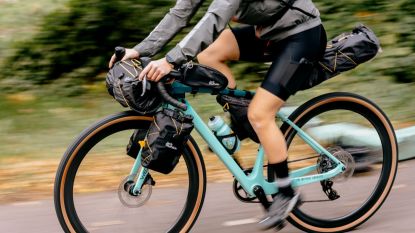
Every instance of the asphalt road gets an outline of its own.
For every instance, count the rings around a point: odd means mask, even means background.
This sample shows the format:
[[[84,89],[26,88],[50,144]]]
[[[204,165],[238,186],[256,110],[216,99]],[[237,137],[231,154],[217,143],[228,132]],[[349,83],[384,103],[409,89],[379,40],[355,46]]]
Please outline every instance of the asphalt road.
[[[209,183],[207,187],[207,193],[204,206],[200,216],[192,231],[198,233],[213,232],[217,233],[232,232],[249,233],[259,231],[255,223],[257,218],[262,215],[262,211],[259,205],[242,203],[235,199],[231,190],[231,184],[227,183]],[[367,222],[353,232],[398,232],[403,233],[415,232],[415,200],[414,196],[415,190],[415,160],[400,163],[397,177],[392,191],[387,200],[376,214]],[[55,214],[52,199],[32,202],[11,203],[6,205],[0,206],[0,232],[15,233],[31,232],[32,233],[45,233],[62,232]],[[301,231],[288,224],[281,232],[286,233],[295,233]],[[92,199],[91,198],[84,200],[90,203],[94,203]],[[94,197],[94,200],[98,200],[104,197]],[[89,210],[92,214],[95,208],[89,208]],[[116,222],[111,222],[107,224],[121,224]]]

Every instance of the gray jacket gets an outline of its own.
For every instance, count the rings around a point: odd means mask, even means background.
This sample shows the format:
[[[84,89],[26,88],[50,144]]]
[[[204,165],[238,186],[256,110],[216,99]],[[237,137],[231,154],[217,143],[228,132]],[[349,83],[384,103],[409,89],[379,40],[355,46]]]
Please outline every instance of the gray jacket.
[[[197,54],[211,44],[225,28],[234,15],[239,22],[256,26],[256,32],[261,39],[278,41],[287,37],[314,27],[321,24],[319,12],[311,0],[295,0],[293,6],[301,9],[315,16],[314,18],[306,15],[298,10],[293,10],[289,9],[282,17],[271,24],[268,23],[270,18],[283,9],[285,5],[279,0],[213,0],[207,11],[203,17],[191,31],[186,35],[184,39],[171,50],[167,54],[174,63],[181,64],[196,57]],[[201,5],[204,0],[177,0],[176,4],[165,16],[152,32],[140,43],[133,48],[140,53],[140,56],[153,56],[159,52],[180,30],[184,28]],[[266,22],[268,26],[260,26]]]

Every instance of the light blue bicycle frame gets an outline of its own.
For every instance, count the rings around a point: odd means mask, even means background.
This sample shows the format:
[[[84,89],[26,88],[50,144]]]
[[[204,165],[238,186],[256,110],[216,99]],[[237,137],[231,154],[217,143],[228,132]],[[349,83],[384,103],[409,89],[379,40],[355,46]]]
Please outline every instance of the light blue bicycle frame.
[[[252,172],[248,175],[246,175],[216,137],[189,103],[183,99],[187,106],[187,110],[183,113],[193,116],[195,128],[208,145],[219,158],[238,181],[246,192],[251,196],[255,196],[254,189],[257,186],[261,186],[267,196],[278,192],[278,182],[271,183],[266,180],[263,173],[264,150],[260,145],[257,156]],[[296,187],[328,179],[333,177],[345,170],[345,166],[334,156],[307,134],[281,113],[277,113],[277,117],[291,126],[304,141],[318,154],[323,154],[330,158],[336,164],[335,168],[327,172],[313,175],[306,175],[317,170],[317,165],[308,166],[303,168],[291,171],[290,174],[293,186]],[[134,177],[138,176],[136,184],[133,190],[134,193],[139,194],[143,183],[149,171],[145,168],[140,169],[141,165],[141,159],[136,159],[133,167],[130,173],[130,180],[134,180]],[[189,87],[178,83],[173,83],[174,92],[182,94],[190,92]],[[247,91],[235,90],[233,93],[238,96],[243,96]],[[211,92],[211,90],[205,90],[201,89],[198,93]],[[226,94],[230,92],[227,88],[220,93]],[[141,149],[140,151],[137,158],[141,158]]]

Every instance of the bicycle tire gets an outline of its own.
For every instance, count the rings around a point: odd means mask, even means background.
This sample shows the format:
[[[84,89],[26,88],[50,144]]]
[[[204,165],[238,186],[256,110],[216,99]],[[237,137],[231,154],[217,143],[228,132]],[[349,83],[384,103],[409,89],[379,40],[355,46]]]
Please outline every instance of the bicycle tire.
[[[377,167],[375,172],[379,172],[379,179],[368,186],[374,185],[368,197],[361,202],[357,208],[342,216],[334,218],[330,217],[324,218],[320,217],[316,217],[308,213],[306,207],[301,206],[293,210],[288,219],[293,225],[302,230],[308,232],[343,232],[351,230],[362,224],[370,218],[380,207],[386,199],[392,187],[397,171],[398,151],[397,142],[393,127],[383,111],[372,102],[365,98],[355,94],[339,92],[322,95],[310,100],[302,105],[288,117],[289,119],[301,128],[313,119],[327,113],[338,111],[360,115],[364,119],[373,125],[381,143],[382,149],[379,156],[376,161],[380,161],[372,166]],[[289,149],[297,132],[285,122],[281,127],[281,130],[285,136],[287,143],[287,148]],[[324,215],[320,211],[325,212],[325,207],[321,207],[318,211],[315,211],[316,215]],[[342,198],[340,193],[339,204],[346,206],[346,204],[341,202]],[[366,178],[365,175],[357,175],[357,179]],[[301,192],[306,199],[308,194]],[[359,195],[359,189],[353,191]],[[317,202],[314,205],[327,204]],[[369,172],[368,179],[372,179]],[[355,185],[351,182],[350,185]],[[328,214],[331,211],[327,210]]]
[[[65,153],[62,159],[56,174],[54,189],[54,197],[55,209],[62,229],[66,232],[89,232],[79,217],[74,202],[74,183],[79,168],[83,161],[88,155],[91,149],[104,139],[116,133],[127,129],[148,128],[154,117],[148,116],[142,116],[132,111],[128,111],[109,116],[101,120],[82,132],[80,136],[75,140]],[[203,205],[206,187],[206,175],[204,162],[200,151],[194,139],[190,138],[186,144],[182,157],[185,163],[187,169],[189,180],[189,185],[184,206],[178,217],[170,228],[165,230],[167,232],[189,232],[197,219]],[[135,232],[148,232],[145,230],[137,229]],[[126,139],[125,145],[129,142]],[[118,156],[128,156],[122,154]]]

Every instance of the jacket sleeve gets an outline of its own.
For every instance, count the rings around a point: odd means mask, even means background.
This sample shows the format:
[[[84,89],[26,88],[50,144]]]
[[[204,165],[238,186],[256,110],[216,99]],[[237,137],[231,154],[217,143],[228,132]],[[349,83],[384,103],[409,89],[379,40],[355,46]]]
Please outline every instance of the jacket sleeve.
[[[176,4],[165,16],[151,33],[140,43],[133,48],[139,52],[140,56],[153,56],[159,52],[173,37],[185,27],[201,5],[204,0],[177,0]]]
[[[211,44],[225,28],[228,23],[238,10],[241,0],[214,0],[210,5],[208,10],[204,16],[183,40],[170,51],[169,51],[167,55],[172,62],[176,64],[182,64],[194,58],[201,51]]]

